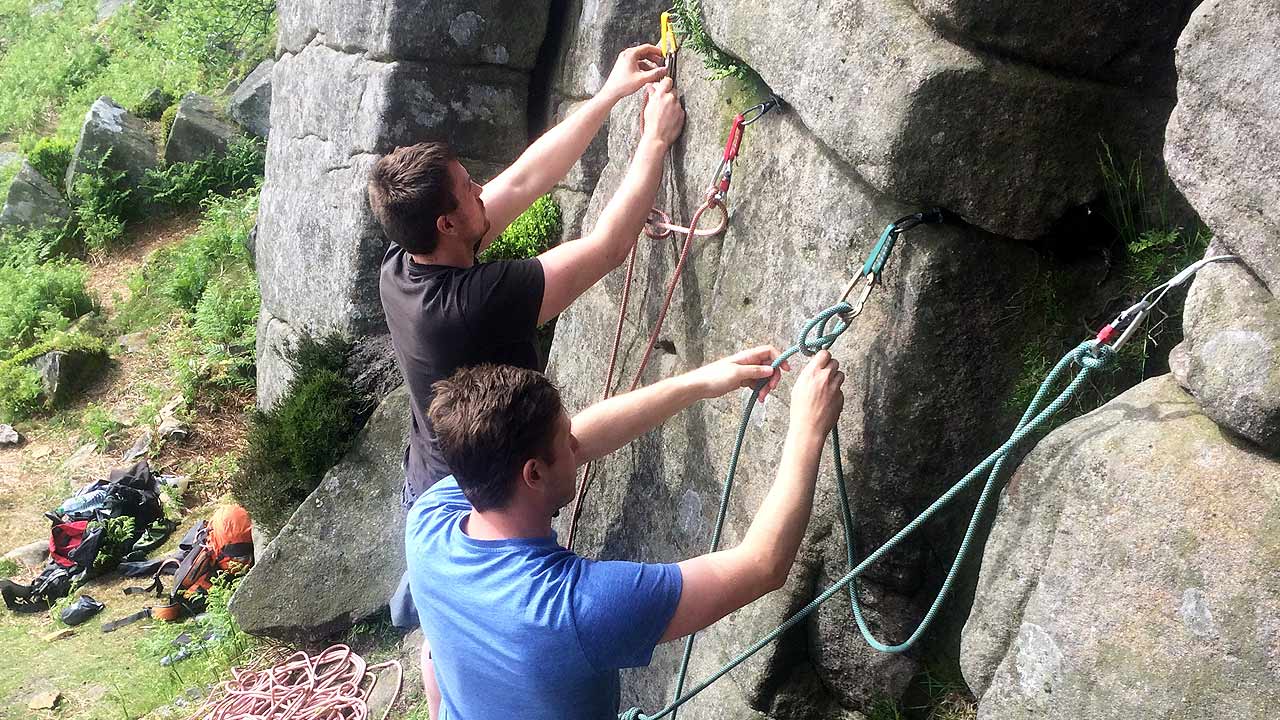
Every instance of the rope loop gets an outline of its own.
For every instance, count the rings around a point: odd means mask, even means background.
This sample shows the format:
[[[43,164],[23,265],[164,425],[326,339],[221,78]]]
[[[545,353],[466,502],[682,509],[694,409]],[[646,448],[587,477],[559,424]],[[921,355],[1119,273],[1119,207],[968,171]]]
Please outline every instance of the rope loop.
[[[1083,367],[1093,370],[1103,369],[1109,366],[1115,359],[1117,353],[1112,347],[1095,340],[1089,340],[1078,347],[1076,361]]]
[[[618,720],[647,720],[648,716],[643,715],[639,707],[633,707],[618,715]]]
[[[807,356],[814,356],[818,351],[830,348],[839,337],[851,326],[842,316],[852,311],[852,307],[847,302],[841,302],[821,312],[808,322],[802,330],[797,341],[796,345],[801,353]],[[826,327],[833,319],[837,320],[837,325],[829,331]],[[810,339],[810,335],[816,331],[818,337]]]

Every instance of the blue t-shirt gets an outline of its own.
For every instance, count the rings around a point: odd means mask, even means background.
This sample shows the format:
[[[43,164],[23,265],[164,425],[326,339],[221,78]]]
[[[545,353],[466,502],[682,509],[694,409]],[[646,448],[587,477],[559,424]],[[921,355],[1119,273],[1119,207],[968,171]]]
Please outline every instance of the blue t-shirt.
[[[619,668],[647,665],[677,606],[683,583],[678,565],[587,560],[559,546],[554,536],[499,540],[475,540],[462,530],[471,507],[452,476],[435,484],[414,503],[406,522],[406,547],[410,587],[425,636],[429,639],[442,698],[441,720],[615,720],[620,700]]]

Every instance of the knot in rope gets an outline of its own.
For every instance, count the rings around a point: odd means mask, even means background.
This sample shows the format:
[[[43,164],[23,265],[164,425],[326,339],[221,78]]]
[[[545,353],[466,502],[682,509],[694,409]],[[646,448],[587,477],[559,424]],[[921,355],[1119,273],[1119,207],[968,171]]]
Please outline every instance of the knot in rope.
[[[1077,363],[1086,368],[1096,370],[1105,368],[1113,362],[1116,356],[1116,351],[1110,346],[1095,340],[1089,340],[1077,347],[1075,351]]]
[[[636,707],[633,707],[618,715],[618,720],[647,720],[647,716],[643,715],[640,709]]]
[[[796,344],[802,354],[809,356],[815,355],[818,351],[830,348],[839,337],[850,327],[850,323],[841,316],[852,311],[852,307],[846,302],[841,302],[821,312],[808,322],[802,330]],[[838,324],[828,332],[827,326],[832,319],[838,319]],[[818,336],[810,340],[810,335],[816,331]]]

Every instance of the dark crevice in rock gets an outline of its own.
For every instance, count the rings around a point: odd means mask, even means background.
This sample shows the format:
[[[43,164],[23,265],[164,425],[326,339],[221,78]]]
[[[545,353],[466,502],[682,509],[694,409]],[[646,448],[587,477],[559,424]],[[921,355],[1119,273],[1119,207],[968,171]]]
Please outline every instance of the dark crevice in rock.
[[[555,119],[555,108],[552,101],[554,84],[564,49],[569,41],[570,0],[551,0],[548,11],[547,31],[530,74],[529,91],[527,103],[529,141],[534,140],[552,125]]]

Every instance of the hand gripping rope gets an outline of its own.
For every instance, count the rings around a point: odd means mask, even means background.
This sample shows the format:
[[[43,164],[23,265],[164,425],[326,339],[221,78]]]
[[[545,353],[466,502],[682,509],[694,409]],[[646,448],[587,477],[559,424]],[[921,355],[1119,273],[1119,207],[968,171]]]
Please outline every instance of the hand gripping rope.
[[[738,156],[745,128],[779,106],[780,100],[772,98],[737,115],[732,122],[723,155],[703,202],[695,212],[688,227],[672,224],[669,214],[654,208],[646,222],[644,233],[654,239],[666,239],[677,233],[684,234],[684,241],[666,291],[663,303],[649,337],[630,390],[638,388],[667,316],[677,286],[691,251],[694,238],[712,237],[725,231],[729,222],[726,200],[732,177],[733,164]],[[637,249],[633,246],[629,258],[606,378],[603,400],[611,396],[634,274]],[[572,510],[566,548],[572,549],[586,496],[591,484],[591,462],[584,469]],[[662,40],[660,45],[669,69],[669,77],[673,77],[678,47],[668,13],[663,13],[661,22]],[[718,211],[721,219],[713,229],[698,229],[704,214],[712,210]]]
[[[694,637],[688,637],[673,702],[651,716],[634,707],[618,715],[620,720],[658,720],[669,715],[674,720],[678,708],[806,618],[824,602],[844,590],[848,591],[852,612],[863,638],[877,651],[898,653],[912,647],[924,634],[948,596],[983,514],[997,491],[999,477],[1009,453],[1064,407],[1093,372],[1109,367],[1120,349],[1169,291],[1183,284],[1209,263],[1236,260],[1235,256],[1212,256],[1195,263],[1145,295],[1140,301],[1124,311],[1092,340],[1086,341],[1065,354],[1048,374],[1008,439],[896,534],[856,565],[853,555],[852,516],[844,479],[837,427],[831,433],[835,475],[850,571],[775,629],[767,634],[687,692],[683,690]],[[983,473],[987,478],[956,556],[936,598],[916,629],[901,643],[891,645],[874,638],[866,622],[856,591],[857,578],[964,491]],[[774,368],[798,352],[809,355],[830,347],[847,330],[856,309],[842,298],[841,302],[819,313],[805,325],[796,343],[774,362]],[[768,381],[759,383],[750,397],[745,400],[734,448],[722,491],[720,509],[713,534],[712,552],[718,547],[737,465],[756,396]],[[1060,393],[1046,404],[1059,380],[1071,365],[1080,368]],[[893,249],[884,234],[860,276],[846,290],[845,297],[866,273],[874,260],[883,246]],[[838,317],[836,326],[827,330],[829,322]],[[1117,332],[1122,333],[1115,342],[1108,344]],[[870,291],[864,290],[862,302]]]

